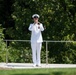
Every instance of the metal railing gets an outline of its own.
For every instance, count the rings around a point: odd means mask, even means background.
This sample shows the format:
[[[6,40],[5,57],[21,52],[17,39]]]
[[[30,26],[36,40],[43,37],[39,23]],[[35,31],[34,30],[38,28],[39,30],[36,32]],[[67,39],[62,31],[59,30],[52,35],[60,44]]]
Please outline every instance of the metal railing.
[[[76,42],[76,41],[53,41],[49,40],[51,41],[46,40],[42,41],[46,43],[46,64],[48,64],[48,43],[50,42],[54,43],[55,42],[64,42],[62,43],[66,42],[64,43],[69,42]],[[6,48],[8,48],[7,43],[9,41],[9,42],[12,41],[25,42],[30,42],[30,40],[8,40],[4,40],[6,43]],[[7,50],[6,53],[6,65],[8,62],[8,49],[5,50]]]
[[[23,42],[30,42],[30,40],[4,40],[6,43],[6,49],[7,47],[6,56],[6,64],[8,64],[8,49],[7,42],[10,41],[8,42],[12,41]],[[46,64],[48,64],[48,42],[50,41],[42,41],[46,43]]]

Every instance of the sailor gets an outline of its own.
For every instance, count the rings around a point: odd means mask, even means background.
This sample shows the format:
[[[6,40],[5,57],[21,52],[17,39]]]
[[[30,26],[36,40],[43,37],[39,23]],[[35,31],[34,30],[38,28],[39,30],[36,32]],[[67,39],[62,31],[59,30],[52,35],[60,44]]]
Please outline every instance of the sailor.
[[[36,14],[32,15],[32,16],[34,23],[30,24],[29,28],[28,28],[31,32],[31,42],[32,54],[33,64],[34,68],[36,66],[41,66],[40,53],[41,53],[42,41],[43,43],[42,33],[40,32],[44,31],[44,29],[43,24],[38,21],[40,17],[38,14]]]

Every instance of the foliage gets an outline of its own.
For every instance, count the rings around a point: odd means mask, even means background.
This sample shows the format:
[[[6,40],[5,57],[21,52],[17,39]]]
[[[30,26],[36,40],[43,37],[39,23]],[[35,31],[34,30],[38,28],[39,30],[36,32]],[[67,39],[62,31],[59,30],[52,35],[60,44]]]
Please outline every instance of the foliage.
[[[29,40],[31,35],[30,31],[28,31],[29,24],[33,22],[31,17],[34,13],[38,13],[40,16],[40,20],[46,28],[44,32],[42,33],[43,35],[44,40],[48,40],[65,41],[75,41],[76,39],[76,7],[76,0],[5,0],[1,0],[2,4],[0,6],[1,14],[3,15],[0,15],[1,16],[0,23],[2,23],[3,27],[7,28],[6,29],[4,32],[4,35],[5,39],[9,39],[22,40]],[[76,63],[76,42],[72,42],[68,43],[64,42],[66,43],[48,43],[48,50],[49,56],[48,54],[49,59],[49,63]],[[31,59],[30,57],[29,59],[29,54],[31,54],[31,51],[30,44],[24,43],[20,43],[13,41],[12,42],[8,42],[9,57],[9,61],[12,62],[32,62]],[[44,43],[42,49],[42,54],[41,56],[42,62],[45,62],[45,57],[46,59],[45,52],[45,48],[46,50]],[[5,10],[2,9],[6,9],[6,13]],[[24,60],[27,59],[26,61]],[[5,13],[2,13],[3,12]],[[16,55],[17,54],[19,55]],[[31,58],[31,55],[30,56]]]
[[[0,62],[5,62],[5,57],[6,49],[6,45],[4,41],[3,40],[4,36],[2,32],[3,32],[3,30],[0,24]]]

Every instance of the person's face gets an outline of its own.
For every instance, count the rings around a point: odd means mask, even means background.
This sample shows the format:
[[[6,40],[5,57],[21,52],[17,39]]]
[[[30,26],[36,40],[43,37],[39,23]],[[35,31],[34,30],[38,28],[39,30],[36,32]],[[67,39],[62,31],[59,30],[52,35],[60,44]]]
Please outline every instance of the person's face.
[[[38,22],[38,17],[35,17],[33,18],[34,22]]]

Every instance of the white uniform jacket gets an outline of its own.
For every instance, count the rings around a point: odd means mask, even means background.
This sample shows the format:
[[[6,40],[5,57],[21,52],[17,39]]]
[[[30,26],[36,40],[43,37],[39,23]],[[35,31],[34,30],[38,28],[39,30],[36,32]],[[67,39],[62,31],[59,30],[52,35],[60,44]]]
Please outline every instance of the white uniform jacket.
[[[33,24],[35,23],[31,24],[30,25],[28,29],[31,31],[31,42],[37,42],[38,43],[43,42],[43,40],[42,36],[41,31],[44,31],[44,28],[42,24],[40,22],[39,26],[38,24]],[[39,27],[41,28],[38,28]]]

